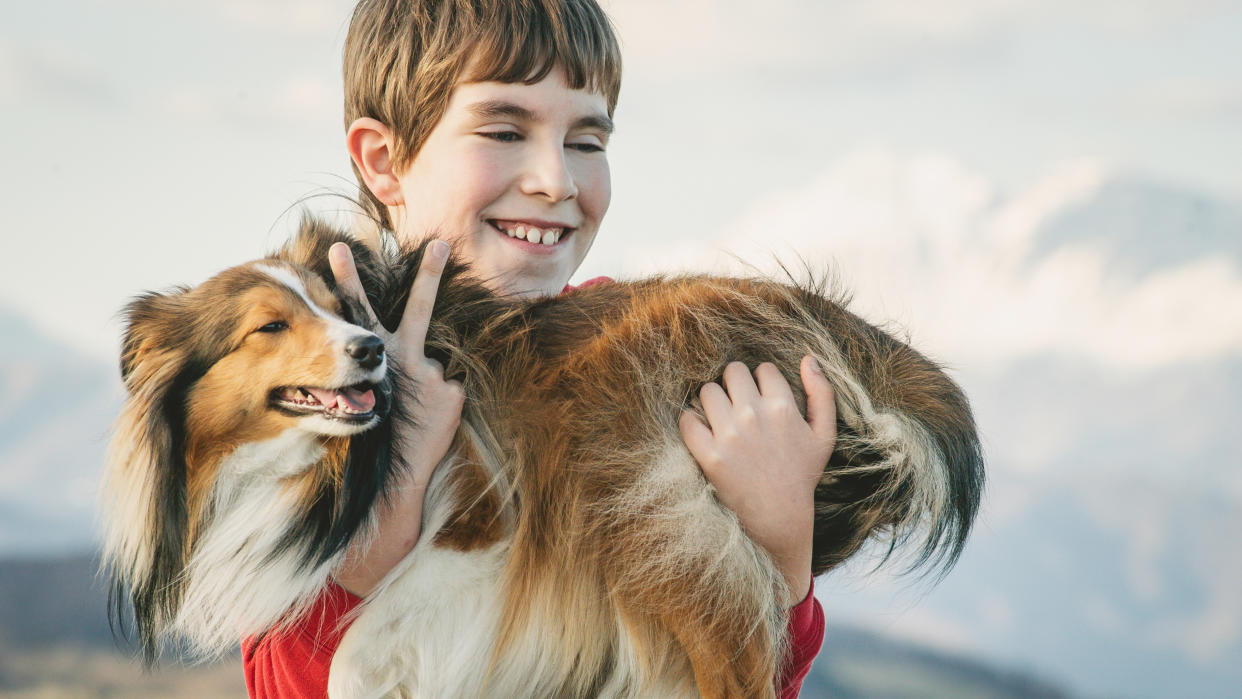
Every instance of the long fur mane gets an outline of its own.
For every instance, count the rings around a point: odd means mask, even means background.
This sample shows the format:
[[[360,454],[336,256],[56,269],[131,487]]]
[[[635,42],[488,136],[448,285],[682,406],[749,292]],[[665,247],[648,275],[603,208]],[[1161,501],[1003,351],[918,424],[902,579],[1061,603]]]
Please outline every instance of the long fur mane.
[[[960,555],[978,508],[983,484],[982,453],[966,397],[937,364],[847,310],[842,296],[827,285],[690,275],[611,283],[533,302],[497,296],[456,259],[449,259],[433,311],[425,348],[468,392],[458,437],[428,486],[421,542],[368,599],[333,661],[334,696],[370,696],[399,691],[467,696],[770,696],[784,641],[784,583],[772,562],[719,503],[681,441],[676,425],[682,409],[700,410],[698,389],[720,378],[728,362],[775,363],[806,410],[797,364],[806,353],[815,356],[834,389],[838,416],[837,446],[816,489],[812,572],[820,575],[853,556],[868,540],[915,552],[912,569],[946,572]],[[296,499],[273,498],[273,518],[268,531],[228,539],[248,542],[238,554],[203,558],[211,532],[237,502],[217,496],[210,507],[196,507],[185,457],[187,396],[207,370],[230,351],[222,329],[237,312],[219,301],[231,288],[213,279],[196,289],[144,296],[129,305],[121,370],[130,394],[109,456],[107,556],[116,599],[131,603],[147,657],[171,634],[188,636],[209,653],[237,636],[292,623],[316,597],[350,543],[371,536],[374,506],[403,465],[391,434],[419,393],[394,365],[384,389],[390,416],[380,427],[305,454]],[[334,242],[349,242],[371,303],[385,327],[395,329],[426,246],[376,252],[320,221],[308,218],[297,236],[268,260],[333,285],[326,252]],[[342,300],[345,320],[366,326],[361,310]],[[207,563],[231,572],[204,586]],[[470,615],[454,625],[444,609]]]

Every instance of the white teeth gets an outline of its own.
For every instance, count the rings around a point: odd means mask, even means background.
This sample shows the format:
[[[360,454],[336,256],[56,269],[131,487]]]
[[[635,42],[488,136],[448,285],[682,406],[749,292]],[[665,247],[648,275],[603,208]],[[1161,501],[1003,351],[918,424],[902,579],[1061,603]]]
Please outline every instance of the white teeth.
[[[539,244],[548,245],[556,245],[563,234],[563,229],[559,228],[553,228],[544,230],[537,227],[521,225],[517,225],[509,229],[501,228],[509,237]]]

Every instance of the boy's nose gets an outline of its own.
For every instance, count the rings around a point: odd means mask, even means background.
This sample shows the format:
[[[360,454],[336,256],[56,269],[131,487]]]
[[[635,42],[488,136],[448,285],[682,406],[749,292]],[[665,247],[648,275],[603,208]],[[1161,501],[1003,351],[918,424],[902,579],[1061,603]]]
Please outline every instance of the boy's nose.
[[[530,165],[521,182],[522,193],[549,198],[553,203],[575,198],[578,193],[574,177],[566,161],[563,147],[542,149]]]

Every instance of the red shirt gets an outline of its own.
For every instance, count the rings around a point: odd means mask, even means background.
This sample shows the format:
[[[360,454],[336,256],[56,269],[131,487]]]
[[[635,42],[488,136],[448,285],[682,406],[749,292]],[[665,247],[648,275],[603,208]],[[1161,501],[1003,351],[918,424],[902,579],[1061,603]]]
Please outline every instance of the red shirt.
[[[320,699],[326,697],[328,678],[332,657],[347,627],[341,619],[361,603],[361,599],[336,584],[330,584],[315,605],[295,626],[281,634],[269,633],[258,639],[250,638],[242,642],[244,672],[249,695],[256,699]],[[822,645],[825,629],[823,608],[813,595],[813,582],[806,598],[790,610],[788,623],[789,651],[783,663],[779,699],[797,699],[803,681]],[[595,277],[576,287],[566,286],[563,292],[611,281],[606,277]]]
[[[330,584],[314,607],[292,628],[282,634],[270,633],[258,639],[250,638],[242,642],[242,653],[246,684],[250,696],[255,699],[321,699],[326,696],[329,672],[333,655],[345,632],[341,618],[361,603],[361,599],[338,585]],[[790,610],[788,628],[790,643],[783,669],[779,695],[780,699],[797,699],[803,681],[820,649],[824,637],[825,621],[822,607],[814,596],[812,590],[804,600]]]

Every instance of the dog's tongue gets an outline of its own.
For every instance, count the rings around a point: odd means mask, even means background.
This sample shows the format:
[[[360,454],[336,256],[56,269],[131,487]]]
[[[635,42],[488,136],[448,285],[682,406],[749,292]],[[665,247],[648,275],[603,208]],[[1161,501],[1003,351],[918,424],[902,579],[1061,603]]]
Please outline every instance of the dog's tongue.
[[[372,389],[362,391],[352,388],[348,388],[336,391],[308,387],[304,389],[310,393],[327,409],[335,409],[348,408],[353,411],[365,413],[371,411],[377,403]]]

